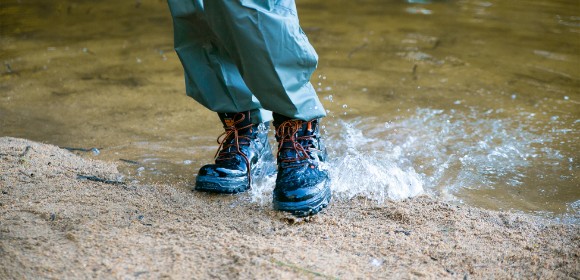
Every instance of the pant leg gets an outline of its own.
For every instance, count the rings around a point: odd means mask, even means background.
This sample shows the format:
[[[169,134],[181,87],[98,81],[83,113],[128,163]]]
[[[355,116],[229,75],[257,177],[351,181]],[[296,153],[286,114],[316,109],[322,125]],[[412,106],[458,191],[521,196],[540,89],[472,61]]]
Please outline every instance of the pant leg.
[[[310,78],[317,65],[317,55],[299,25],[295,4],[293,0],[204,0],[207,21],[212,30],[238,67],[246,84],[257,98],[265,109],[293,118],[309,120],[325,116],[325,111],[316,94],[315,90],[310,82]]]
[[[185,74],[186,94],[214,112],[225,113],[248,111],[253,111],[252,117],[255,123],[272,120],[271,113],[263,109],[260,103],[245,84],[237,67],[224,48],[219,46],[215,36],[205,20],[204,9],[202,0],[167,0],[173,19],[175,49],[184,69]]]

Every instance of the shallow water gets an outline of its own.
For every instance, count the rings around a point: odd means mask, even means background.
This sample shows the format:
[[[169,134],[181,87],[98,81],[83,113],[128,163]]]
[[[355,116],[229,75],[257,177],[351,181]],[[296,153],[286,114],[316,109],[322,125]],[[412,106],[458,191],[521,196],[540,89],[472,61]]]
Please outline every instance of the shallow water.
[[[414,195],[423,191],[457,202],[493,209],[509,209],[574,220],[580,213],[579,143],[580,107],[580,6],[577,1],[370,1],[336,1],[300,0],[298,6],[302,25],[320,56],[319,67],[312,79],[329,114],[324,120],[324,130],[332,160],[329,165],[337,199],[361,195],[380,202]],[[90,157],[119,161],[120,169],[130,178],[144,181],[193,182],[197,168],[211,160],[217,147],[215,140],[222,130],[216,117],[185,96],[181,66],[172,49],[172,27],[165,1],[132,1],[120,4],[114,1],[71,1],[7,0],[0,5],[1,36],[0,41],[0,136],[21,137],[67,147],[98,148],[100,153],[85,152]],[[273,181],[270,177],[257,183],[250,196],[253,200],[268,203]]]

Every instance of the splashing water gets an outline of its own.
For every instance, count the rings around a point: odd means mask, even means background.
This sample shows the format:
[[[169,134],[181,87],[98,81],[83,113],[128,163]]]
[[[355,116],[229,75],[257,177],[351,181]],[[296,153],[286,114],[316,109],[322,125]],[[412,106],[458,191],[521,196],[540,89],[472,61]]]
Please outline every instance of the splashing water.
[[[361,129],[355,129],[361,122],[348,123],[340,121],[341,130],[340,139],[329,139],[332,144],[331,158],[329,165],[333,190],[336,196],[344,198],[351,198],[357,196],[363,196],[377,201],[381,203],[387,198],[397,200],[415,196],[423,192],[423,184],[420,177],[414,170],[409,161],[402,157],[400,149],[377,151],[368,150],[372,143],[376,143],[380,140],[363,136]]]
[[[448,114],[442,110],[418,109],[413,117],[402,120],[383,131],[374,130],[375,134],[388,134],[388,146],[404,149],[402,154],[408,155],[408,159],[418,166],[418,170],[423,176],[425,185],[431,188],[439,188],[445,193],[467,187],[473,188],[494,187],[512,187],[521,185],[530,174],[530,169],[535,163],[531,159],[541,159],[542,165],[556,165],[565,158],[559,152],[546,145],[552,141],[552,136],[535,134],[524,123],[509,119],[499,119],[491,117],[491,111],[480,113],[476,111],[466,114],[452,110]]]
[[[255,168],[257,169],[257,173],[262,175],[256,176],[252,183],[251,187],[249,191],[250,201],[262,205],[271,202],[271,196],[273,188],[275,185],[277,166],[275,161],[265,161],[263,160],[258,162]]]
[[[563,156],[561,152],[551,147],[558,133],[534,133],[547,129],[533,120],[533,114],[522,113],[523,117],[510,119],[494,117],[494,111],[481,112],[474,109],[466,113],[453,110],[447,111],[421,108],[409,117],[390,122],[382,122],[375,118],[361,118],[347,123],[339,120],[334,128],[338,128],[338,133],[331,133],[328,142],[332,150],[330,162],[334,189],[338,196],[351,197],[361,195],[381,202],[387,199],[402,199],[420,194],[423,188],[429,193],[440,195],[447,199],[454,199],[457,192],[464,189],[476,190],[509,188],[522,190],[545,186],[552,188],[551,182],[561,182],[565,185],[571,183],[575,159]],[[552,130],[565,133],[570,130]],[[552,127],[554,122],[547,125]]]
[[[348,199],[358,196],[362,196],[381,203],[388,199],[399,200],[415,196],[423,192],[422,182],[420,177],[411,166],[409,162],[400,157],[400,150],[390,153],[367,151],[368,143],[378,141],[377,139],[371,139],[362,135],[361,131],[355,128],[357,124],[340,121],[340,125],[344,133],[340,134],[340,139],[331,138],[327,141],[333,143],[334,151],[330,151],[330,161],[323,166],[329,171],[332,182],[331,186],[335,198]],[[263,204],[269,200],[275,181],[275,175],[255,179],[250,192],[251,201]],[[261,163],[255,168],[264,169],[271,169],[272,163]],[[345,151],[338,154],[338,150]]]
[[[566,158],[557,150],[550,147],[554,135],[538,134],[524,121],[493,117],[494,111],[481,112],[473,110],[466,113],[453,110],[447,111],[421,108],[416,110],[412,116],[388,122],[379,121],[377,117],[349,120],[327,121],[329,129],[324,136],[330,159],[326,166],[331,175],[334,198],[347,199],[360,196],[382,203],[388,200],[399,200],[415,196],[425,192],[440,195],[447,199],[454,199],[454,194],[462,189],[516,188],[530,183],[554,180],[549,173],[555,166],[563,170],[568,170],[567,163],[572,171],[575,160]],[[250,191],[251,201],[262,203],[269,201],[272,189],[275,184],[275,175],[257,180]]]

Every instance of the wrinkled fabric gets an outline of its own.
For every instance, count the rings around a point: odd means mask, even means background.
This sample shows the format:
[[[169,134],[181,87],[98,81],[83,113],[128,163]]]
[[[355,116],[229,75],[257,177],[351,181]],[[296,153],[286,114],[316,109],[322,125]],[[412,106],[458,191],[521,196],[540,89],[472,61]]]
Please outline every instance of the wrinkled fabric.
[[[303,120],[311,120],[325,116],[325,110],[320,102],[312,85],[309,80],[317,65],[317,55],[299,25],[294,0],[168,0],[174,24],[174,39],[175,49],[182,63],[185,74],[186,93],[204,106],[213,111],[221,113],[252,111],[256,122],[268,121],[272,119],[270,110],[291,118]]]

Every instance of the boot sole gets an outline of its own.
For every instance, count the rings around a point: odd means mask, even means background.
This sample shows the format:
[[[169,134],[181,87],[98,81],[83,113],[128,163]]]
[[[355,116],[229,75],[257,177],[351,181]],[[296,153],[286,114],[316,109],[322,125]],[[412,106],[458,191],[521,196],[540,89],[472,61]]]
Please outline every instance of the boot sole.
[[[317,214],[325,208],[327,207],[330,202],[331,198],[331,192],[329,186],[326,186],[325,190],[318,195],[307,200],[298,202],[281,202],[273,201],[273,206],[275,210],[287,212],[297,217],[303,217],[312,216]],[[326,181],[325,184],[329,184]]]
[[[247,191],[249,188],[247,177],[239,183],[233,183],[234,179],[231,178],[227,180],[227,185],[224,181],[220,182],[203,180],[197,180],[195,185],[194,190],[198,191],[214,193],[233,194]]]

